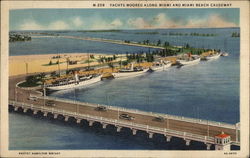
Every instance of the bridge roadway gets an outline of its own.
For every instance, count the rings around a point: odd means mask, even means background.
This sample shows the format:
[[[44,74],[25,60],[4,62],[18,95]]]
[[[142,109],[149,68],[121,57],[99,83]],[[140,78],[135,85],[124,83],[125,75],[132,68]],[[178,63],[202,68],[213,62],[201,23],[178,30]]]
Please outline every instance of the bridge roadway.
[[[91,41],[100,42],[109,43],[121,45],[133,46],[140,47],[150,48],[161,49],[166,49],[160,46],[147,45],[136,43],[130,42],[132,43],[127,43],[121,40],[117,40],[109,39],[100,38],[84,37],[68,36],[33,36],[31,37],[41,38],[45,37],[58,38],[64,38],[71,39],[84,40]]]
[[[145,125],[152,127],[169,129],[176,131],[189,133],[202,136],[213,137],[223,132],[231,136],[231,140],[234,142],[238,142],[238,138],[236,138],[237,133],[236,129],[236,125],[233,125],[215,122],[195,119],[191,119],[191,121],[187,118],[174,116],[170,115],[162,115],[166,119],[162,122],[154,121],[155,116],[158,116],[162,114],[158,114],[147,112],[142,112],[138,110],[128,110],[121,108],[117,108],[111,107],[106,111],[98,111],[94,108],[98,105],[86,103],[79,103],[72,101],[64,101],[56,98],[55,102],[56,106],[52,108],[56,110],[63,110],[69,112],[82,114],[116,120],[121,120],[125,122],[138,124]],[[9,79],[9,100],[25,103],[31,104],[42,107],[48,107],[43,104],[49,99],[45,97],[41,97],[36,101],[26,99],[31,95],[40,95],[42,94],[32,90],[26,89],[26,90],[16,87],[17,83],[24,80],[24,76],[20,76],[18,77],[14,77]],[[119,115],[123,113],[130,114],[133,118],[134,116],[134,120],[128,120],[120,119]]]

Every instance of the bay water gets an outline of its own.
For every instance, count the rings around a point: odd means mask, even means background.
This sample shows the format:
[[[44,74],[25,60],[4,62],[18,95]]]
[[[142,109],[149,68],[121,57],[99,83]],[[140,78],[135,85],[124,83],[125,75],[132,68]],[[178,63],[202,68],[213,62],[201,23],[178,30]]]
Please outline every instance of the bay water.
[[[236,28],[226,29],[186,29],[154,30],[160,33],[156,35],[150,34],[135,34],[135,31],[149,31],[147,30],[126,30],[127,33],[121,32],[106,32],[102,33],[90,32],[80,32],[72,31],[60,34],[80,36],[139,41],[146,39],[168,41],[174,45],[184,45],[186,42],[195,47],[214,48],[229,52],[229,56],[220,58],[212,61],[201,61],[198,65],[186,66],[180,68],[172,67],[165,71],[159,72],[147,73],[141,76],[123,79],[104,80],[97,84],[84,88],[56,92],[51,94],[51,96],[87,102],[96,103],[155,112],[195,118],[223,122],[233,124],[239,122],[239,73],[239,53],[239,38],[235,38],[231,37],[231,33],[240,30]],[[35,117],[13,112],[9,113],[10,125],[10,144],[9,148],[14,150],[21,149],[98,149],[115,149],[168,150],[205,149],[205,145],[198,142],[191,143],[191,146],[187,147],[182,139],[175,138],[168,144],[161,135],[156,135],[153,139],[149,139],[146,133],[140,132],[135,136],[125,129],[120,133],[116,133],[112,126],[104,130],[98,125],[91,128],[48,118],[44,118],[39,116]],[[56,38],[38,38],[28,42],[16,42],[10,44],[10,55],[42,54],[53,53],[87,52],[94,53],[108,53],[112,54],[129,52],[130,53],[143,50],[147,52],[148,48],[134,47],[111,44],[106,44],[99,42],[95,42]],[[168,36],[161,34],[171,32],[184,32],[215,33],[219,35],[211,37],[193,36]],[[50,44],[53,40],[55,44]]]

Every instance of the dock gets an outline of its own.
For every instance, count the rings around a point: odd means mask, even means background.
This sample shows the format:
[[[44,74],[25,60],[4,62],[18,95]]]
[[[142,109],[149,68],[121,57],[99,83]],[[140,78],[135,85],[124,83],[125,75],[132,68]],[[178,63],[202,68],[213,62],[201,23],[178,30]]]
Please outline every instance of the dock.
[[[25,89],[17,87],[16,84],[24,80],[25,76],[20,76],[18,77],[11,77],[9,80],[9,105],[12,106],[15,111],[21,111],[25,113],[30,110],[35,116],[38,112],[43,114],[44,118],[51,114],[57,120],[58,116],[63,117],[65,121],[72,119],[79,124],[84,120],[88,121],[88,125],[92,127],[94,123],[100,123],[104,129],[108,126],[115,126],[117,131],[120,132],[122,128],[127,128],[131,129],[132,134],[136,135],[138,130],[147,132],[149,138],[153,138],[155,134],[160,134],[165,136],[167,142],[170,142],[172,137],[177,137],[185,140],[186,145],[190,145],[191,140],[205,143],[209,151],[212,145],[215,145],[216,150],[218,145],[215,137],[223,133],[227,134],[231,140],[229,145],[235,145],[240,146],[240,124],[230,124],[224,123],[185,117],[151,112],[142,111],[135,109],[128,109],[120,107],[75,101],[45,96],[43,96],[38,92],[33,89]],[[127,114],[135,119],[130,120],[126,120],[119,117],[122,114]],[[49,100],[53,100],[56,106],[47,106],[46,103]],[[99,111],[95,109],[101,106],[107,107],[107,111]],[[32,95],[37,96],[37,101],[27,99]],[[164,121],[155,121],[156,116],[164,118]]]

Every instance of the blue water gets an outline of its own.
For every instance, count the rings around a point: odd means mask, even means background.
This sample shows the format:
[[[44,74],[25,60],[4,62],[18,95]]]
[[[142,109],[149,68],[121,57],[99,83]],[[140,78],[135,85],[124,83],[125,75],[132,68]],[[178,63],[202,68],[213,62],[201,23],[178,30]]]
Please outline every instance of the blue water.
[[[237,66],[239,63],[234,56],[225,58],[221,57],[220,59],[207,62],[202,62],[198,65],[194,65],[180,68],[173,67],[166,71],[146,74],[142,76],[124,79],[117,79],[105,81],[87,88],[72,90],[61,91],[51,94],[52,96],[79,100],[80,101],[118,106],[143,110],[146,111],[158,112],[177,115],[223,122],[232,123],[239,122],[239,84],[239,70]]]
[[[238,29],[203,29],[187,30],[177,29],[183,31],[213,33],[217,33],[219,36],[211,37],[201,37],[165,36],[164,39],[168,40],[171,44],[180,45],[187,42],[192,46],[203,47],[210,47],[228,51],[230,55],[213,61],[201,62],[199,64],[180,68],[172,67],[166,71],[145,74],[145,75],[132,78],[124,79],[105,80],[88,88],[62,91],[50,94],[53,96],[79,100],[80,101],[112,105],[149,111],[210,120],[228,123],[239,123],[239,38],[234,38],[230,37],[232,32],[239,31]],[[10,113],[10,149],[160,149],[168,150],[175,149],[185,150],[188,149],[205,149],[204,143],[193,143],[190,147],[186,147],[182,139],[175,139],[170,143],[166,143],[164,138],[157,136],[152,140],[148,139],[146,134],[142,132],[133,137],[130,131],[124,131],[120,133],[116,133],[114,127],[110,127],[106,130],[101,129],[97,124],[96,127],[90,128],[83,125],[79,126],[72,123],[64,123],[61,121],[37,117],[33,117],[16,113]],[[83,52],[95,50],[99,50],[104,53],[117,48],[117,50],[126,48],[132,51],[137,51],[135,47],[121,46],[110,44],[104,44],[99,42],[81,41],[66,39],[46,39],[41,38],[33,40],[31,46],[28,41],[23,43],[19,42],[10,44],[10,55],[18,55],[37,52],[37,54],[42,54],[47,52],[59,51],[72,52],[79,51]],[[87,33],[75,32],[63,33],[79,36],[101,37],[115,39],[117,38],[129,40],[129,38],[136,40],[142,38],[159,39],[160,35],[133,34],[133,31],[129,31],[130,34],[121,32],[97,33]],[[19,51],[21,46],[26,52]],[[157,30],[167,32],[172,30]],[[84,47],[78,46],[83,43]],[[54,40],[54,44],[50,42]],[[99,46],[97,48],[91,46]],[[32,47],[32,49],[27,48]]]
[[[115,127],[109,126],[104,130],[100,125],[96,124],[92,127],[90,127],[86,124],[80,125],[80,126],[75,123],[66,123],[62,121],[56,120],[40,117],[35,117],[30,114],[30,115],[18,113],[9,113],[10,126],[9,149],[12,150],[69,150],[92,149],[113,150],[117,149],[122,150],[205,150],[206,148],[205,143],[196,142],[192,142],[190,146],[186,146],[184,139],[174,138],[172,139],[171,143],[167,143],[163,135],[155,134],[153,139],[149,139],[147,132],[138,131],[136,136],[133,136],[130,130],[123,128],[120,133],[117,133]]]
[[[239,28],[231,28],[229,29],[176,29],[154,30],[129,30],[118,32],[84,32],[70,31],[65,33],[57,32],[51,32],[61,35],[71,36],[86,37],[104,38],[108,39],[121,40],[126,40],[140,42],[144,40],[148,40],[153,43],[156,43],[160,39],[163,44],[167,40],[171,45],[175,45],[182,46],[188,44],[193,47],[219,49],[226,51],[230,50],[227,48],[231,45],[239,45],[239,38],[231,38],[231,34],[234,32],[239,32]],[[151,47],[150,51],[148,48],[128,46],[124,45],[118,45],[106,43],[80,40],[74,39],[48,38],[32,38],[32,41],[22,42],[14,42],[10,43],[9,52],[11,56],[14,55],[41,54],[66,53],[73,53],[77,52],[84,53],[105,53],[109,54],[130,53],[134,53],[144,51],[148,52],[153,50]],[[175,36],[163,35],[170,32],[177,33],[193,33],[191,32],[202,33],[216,34],[218,35],[213,37],[193,36]],[[159,34],[135,34],[139,32],[159,32]]]
[[[22,42],[14,42],[10,43],[10,54],[11,56],[24,55],[41,54],[74,53],[95,53],[116,54],[124,54],[127,52],[134,53],[150,51],[155,50],[142,47],[130,46],[114,44],[101,42],[96,42],[84,40],[71,39],[61,38],[50,38],[44,37],[46,38],[32,38],[32,41]]]

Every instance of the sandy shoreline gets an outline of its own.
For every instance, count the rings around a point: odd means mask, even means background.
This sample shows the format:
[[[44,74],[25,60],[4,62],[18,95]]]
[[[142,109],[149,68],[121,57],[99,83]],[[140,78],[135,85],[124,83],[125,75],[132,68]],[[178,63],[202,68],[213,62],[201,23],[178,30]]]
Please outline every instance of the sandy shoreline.
[[[57,58],[52,59],[57,56],[59,55],[58,54],[48,54],[30,55],[13,56],[9,56],[9,76],[13,76],[18,75],[29,73],[43,72],[47,72],[54,71],[58,70],[58,64],[55,64],[59,59],[60,65],[60,70],[67,69],[67,58],[71,60],[72,61],[78,61],[78,64],[74,65],[68,65],[68,69],[74,68],[87,66],[88,64],[84,62],[88,59],[87,53],[61,53],[63,54],[59,54],[62,58],[57,59]],[[104,55],[107,56],[107,54],[94,54],[95,57],[102,56]],[[95,61],[96,62],[91,62],[90,65],[94,65],[99,63]],[[50,61],[54,64],[49,65]]]

